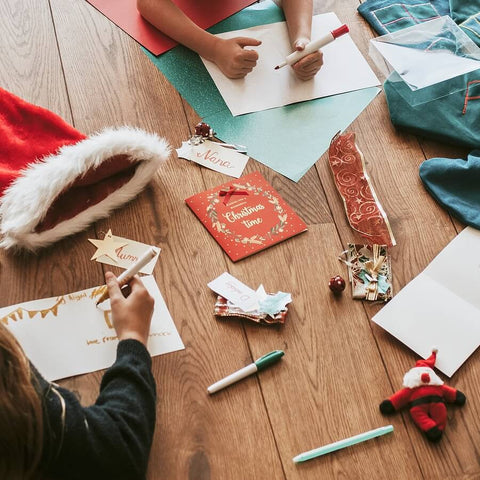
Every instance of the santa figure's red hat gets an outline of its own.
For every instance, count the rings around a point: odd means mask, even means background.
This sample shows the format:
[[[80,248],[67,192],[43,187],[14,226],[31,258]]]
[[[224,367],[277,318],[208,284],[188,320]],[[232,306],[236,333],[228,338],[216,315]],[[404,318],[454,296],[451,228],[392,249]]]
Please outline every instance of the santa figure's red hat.
[[[433,369],[435,365],[436,361],[436,357],[438,350],[439,349],[433,348],[432,351],[431,355],[426,359],[421,359],[416,362],[416,367],[427,367]]]
[[[17,247],[33,250],[46,246],[66,236],[79,232],[98,219],[108,216],[111,211],[135,197],[151,179],[161,163],[169,157],[170,148],[166,141],[153,134],[137,129],[126,127],[104,130],[88,137],[79,132],[51,111],[31,104],[0,88],[0,220],[1,246],[5,248]]]

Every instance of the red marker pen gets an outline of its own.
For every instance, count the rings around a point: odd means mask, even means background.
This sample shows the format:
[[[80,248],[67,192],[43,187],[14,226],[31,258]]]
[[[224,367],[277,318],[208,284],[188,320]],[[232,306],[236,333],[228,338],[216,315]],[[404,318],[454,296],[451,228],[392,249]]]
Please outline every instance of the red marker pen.
[[[309,43],[302,51],[296,51],[292,53],[286,57],[285,62],[275,67],[276,70],[281,68],[287,65],[291,65],[299,61],[299,60],[307,55],[316,51],[335,40],[337,38],[349,32],[348,26],[344,24],[340,27],[336,29],[324,36],[319,39]]]

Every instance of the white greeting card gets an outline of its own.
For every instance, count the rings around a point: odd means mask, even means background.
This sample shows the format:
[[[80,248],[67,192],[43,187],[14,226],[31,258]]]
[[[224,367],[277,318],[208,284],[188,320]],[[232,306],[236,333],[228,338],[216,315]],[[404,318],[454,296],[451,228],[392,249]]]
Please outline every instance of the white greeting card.
[[[232,80],[226,77],[215,64],[207,60],[202,60],[231,112],[235,116],[282,106],[298,102],[334,95],[379,85],[379,81],[349,35],[344,35],[322,48],[324,64],[313,80],[303,81],[297,78],[289,66],[275,70],[275,66],[281,64],[292,51],[285,21],[219,34],[220,38],[247,37],[259,39],[263,43],[257,47],[248,47],[256,50],[260,56],[256,66],[245,78]],[[341,22],[335,14],[331,12],[314,16],[312,20],[312,41],[341,26]]]
[[[215,171],[237,178],[241,176],[248,161],[249,157],[239,152],[234,149],[222,146],[222,144],[206,140],[198,145],[193,145],[188,142],[182,142],[182,147],[176,150],[179,157],[189,160]]]
[[[423,358],[427,358],[431,353],[432,346],[438,348],[436,367],[448,376],[452,376],[455,372],[480,345],[480,262],[474,255],[480,248],[480,231],[467,227],[436,257],[424,271],[402,289],[372,320],[397,338]]]
[[[30,360],[44,377],[50,381],[107,368],[115,362],[118,340],[112,324],[110,310],[96,307],[96,302],[101,291],[101,286],[65,295],[27,302],[12,306],[0,308],[0,321],[9,328],[18,340]],[[143,283],[155,300],[155,304],[147,348],[152,356],[158,355],[184,349],[184,346],[155,281],[152,276],[142,277]]]

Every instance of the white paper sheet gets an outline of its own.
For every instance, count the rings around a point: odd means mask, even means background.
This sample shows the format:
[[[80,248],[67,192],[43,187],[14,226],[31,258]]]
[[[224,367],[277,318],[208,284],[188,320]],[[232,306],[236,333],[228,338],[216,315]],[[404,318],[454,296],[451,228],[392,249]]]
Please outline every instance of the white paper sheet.
[[[45,378],[50,381],[107,368],[115,362],[118,341],[108,313],[95,306],[98,296],[94,297],[95,288],[55,297],[32,301],[7,307],[0,308],[0,320],[9,328],[19,341],[27,356]],[[155,300],[155,304],[148,344],[148,350],[152,356],[184,349],[184,346],[155,281],[152,276],[142,277],[143,283]],[[105,301],[102,308],[109,304]]]
[[[283,62],[292,51],[285,21],[221,34],[217,36],[224,38],[231,38],[239,36],[254,38],[263,41],[259,47],[248,47],[258,51],[259,59],[254,70],[243,79],[232,80],[225,77],[218,67],[210,61],[202,59],[207,69],[230,110],[234,116],[255,112],[299,102],[380,85],[379,81],[348,34],[344,35],[322,48],[325,63],[314,79],[306,82],[297,79],[290,66],[275,70],[275,66]],[[333,12],[314,16],[312,26],[312,41],[341,26],[341,22]]]
[[[467,227],[437,256],[425,270],[401,290],[372,320],[397,338],[423,358],[427,358],[431,353],[431,347],[438,347],[436,367],[450,378],[480,344],[480,262],[476,253],[480,248],[480,231]]]

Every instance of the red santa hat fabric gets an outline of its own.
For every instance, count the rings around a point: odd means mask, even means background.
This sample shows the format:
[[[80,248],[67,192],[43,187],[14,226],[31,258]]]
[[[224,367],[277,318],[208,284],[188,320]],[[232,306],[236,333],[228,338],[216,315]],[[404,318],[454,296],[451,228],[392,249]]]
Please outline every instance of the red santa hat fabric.
[[[436,359],[437,349],[432,349],[432,354],[426,359],[421,359],[416,362],[416,367],[428,367],[433,369],[435,365],[436,361]]]
[[[98,219],[108,216],[111,211],[135,197],[150,180],[162,162],[168,158],[170,151],[168,143],[154,134],[130,127],[107,129],[88,137],[79,132],[51,111],[31,104],[5,90],[0,87],[0,231],[1,237],[0,246],[7,248],[17,247],[33,250],[46,246],[66,236],[79,232]]]

